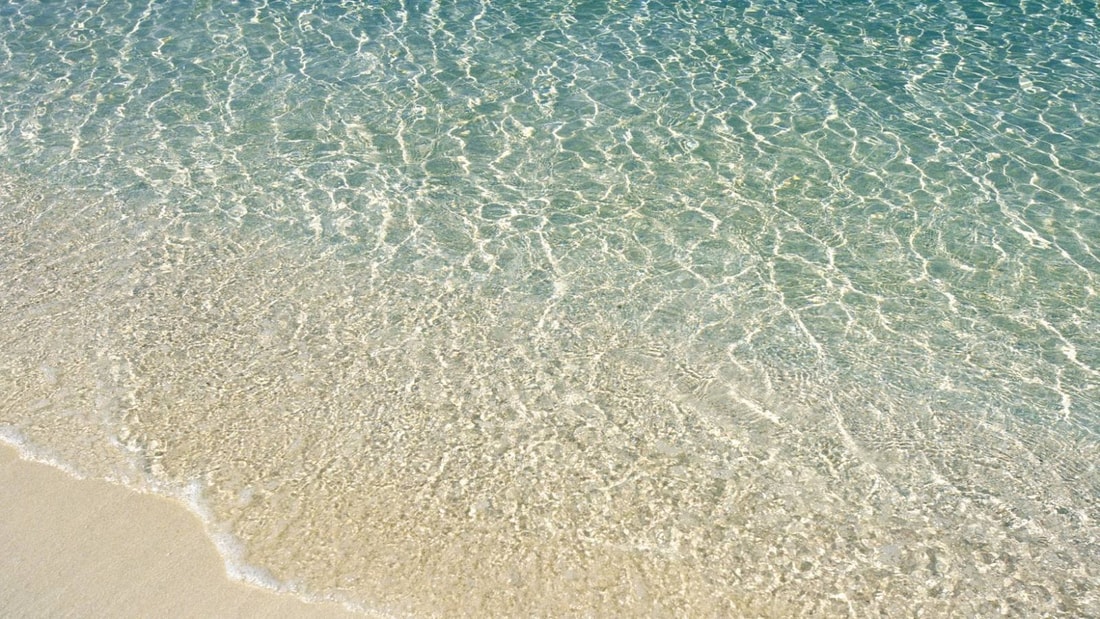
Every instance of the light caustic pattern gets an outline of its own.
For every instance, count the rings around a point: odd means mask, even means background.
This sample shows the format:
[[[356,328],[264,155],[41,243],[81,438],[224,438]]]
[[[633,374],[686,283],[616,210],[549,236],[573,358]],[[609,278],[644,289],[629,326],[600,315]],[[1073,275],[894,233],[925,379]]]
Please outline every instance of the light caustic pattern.
[[[439,615],[1100,615],[1100,318],[1097,277],[1100,269],[1100,28],[1092,2],[904,3],[542,2],[11,3],[0,6],[0,323],[0,431],[26,448],[84,473],[190,498],[243,576],[383,614]]]

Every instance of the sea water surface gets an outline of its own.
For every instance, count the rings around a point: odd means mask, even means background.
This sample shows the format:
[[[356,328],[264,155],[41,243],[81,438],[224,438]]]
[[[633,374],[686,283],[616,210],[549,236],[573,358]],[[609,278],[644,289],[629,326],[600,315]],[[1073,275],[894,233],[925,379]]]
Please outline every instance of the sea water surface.
[[[23,1],[0,4],[0,435],[75,472],[184,498],[203,518],[237,576],[370,612],[400,616],[1100,616],[1100,22],[1092,0],[945,2],[459,0],[455,1]]]

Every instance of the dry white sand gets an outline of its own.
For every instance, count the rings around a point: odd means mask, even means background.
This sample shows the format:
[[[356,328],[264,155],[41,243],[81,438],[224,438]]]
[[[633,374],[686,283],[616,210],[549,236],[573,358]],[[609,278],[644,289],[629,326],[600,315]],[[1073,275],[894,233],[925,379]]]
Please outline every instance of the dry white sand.
[[[336,604],[308,604],[294,597],[232,581],[225,574],[224,563],[196,517],[182,505],[169,499],[140,493],[102,481],[76,479],[53,467],[20,459],[12,447],[0,443],[0,616],[14,617],[355,617]]]

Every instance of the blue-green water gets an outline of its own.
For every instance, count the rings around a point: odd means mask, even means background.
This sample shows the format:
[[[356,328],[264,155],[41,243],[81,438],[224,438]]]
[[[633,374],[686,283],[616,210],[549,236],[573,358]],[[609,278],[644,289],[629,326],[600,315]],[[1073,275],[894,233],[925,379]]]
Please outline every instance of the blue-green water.
[[[204,517],[236,576],[382,614],[406,615],[1100,616],[1100,25],[1095,2],[533,2],[3,2],[0,14],[0,432],[29,451],[84,473],[185,498]]]

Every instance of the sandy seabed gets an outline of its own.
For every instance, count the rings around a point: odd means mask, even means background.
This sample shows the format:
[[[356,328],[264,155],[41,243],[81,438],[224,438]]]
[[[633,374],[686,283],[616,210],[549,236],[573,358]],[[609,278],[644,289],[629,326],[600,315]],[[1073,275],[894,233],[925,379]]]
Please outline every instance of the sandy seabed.
[[[0,615],[8,617],[355,617],[337,604],[312,604],[288,595],[229,580],[213,542],[204,534],[201,522],[181,504],[169,499],[137,492],[105,481],[76,479],[51,466],[23,460],[14,448],[0,444]]]

